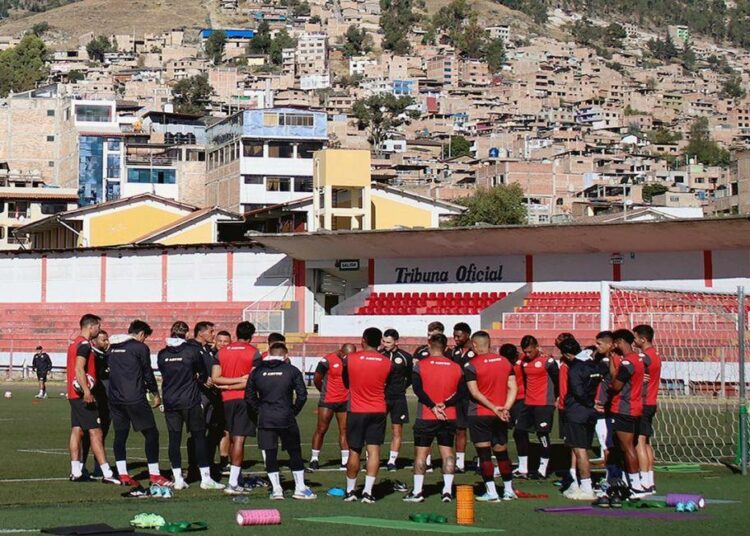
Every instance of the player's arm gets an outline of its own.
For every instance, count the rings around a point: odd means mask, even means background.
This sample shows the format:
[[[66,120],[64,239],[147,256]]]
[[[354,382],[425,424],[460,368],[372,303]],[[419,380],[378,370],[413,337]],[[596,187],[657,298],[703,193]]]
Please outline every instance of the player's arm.
[[[546,368],[548,375],[550,379],[553,383],[555,396],[557,398],[559,395],[560,390],[559,389],[559,367],[557,363],[553,358],[549,358],[546,364]]]
[[[455,406],[462,400],[466,399],[469,394],[465,379],[462,375],[457,384],[456,392],[445,400],[443,403],[446,407]]]
[[[45,371],[48,372],[52,369],[52,362],[51,358],[48,354],[44,353],[44,359]]]
[[[498,407],[494,404],[482,393],[478,387],[476,369],[470,362],[464,368],[464,375],[469,392],[474,400],[499,416],[502,414],[502,409]]]
[[[348,389],[350,388],[349,376],[348,361],[348,356],[344,356],[342,359],[342,381],[345,387]]]
[[[215,363],[212,367],[211,379],[213,384],[224,390],[230,389],[233,390],[246,388],[249,376],[247,375],[237,378],[223,377],[220,363]]]
[[[506,400],[505,404],[502,409],[508,412],[512,407],[516,399],[517,393],[517,382],[511,368],[511,373],[508,377],[507,382],[507,393]]]
[[[83,395],[83,399],[86,404],[90,404],[94,403],[94,398],[88,386],[85,369],[87,361],[87,357],[76,355],[75,376],[82,391]]]
[[[157,407],[161,405],[161,399],[159,395],[159,391],[158,386],[151,363],[150,356],[150,350],[148,346],[144,344],[144,348],[138,357],[142,371],[145,387],[148,392],[152,393],[153,397],[152,403],[153,407]]]
[[[307,400],[307,390],[302,373],[295,367],[295,372],[292,379],[295,392],[295,399],[293,405],[293,409],[295,416],[301,412]]]
[[[414,369],[413,357],[408,353],[402,350],[402,354],[405,361],[405,368],[406,366],[405,375],[405,388],[408,388],[412,384],[413,376],[413,367]]]
[[[439,420],[446,420],[446,416],[443,409],[445,406],[436,404],[429,396],[424,389],[419,368],[417,365],[412,372],[411,382],[413,390],[419,401],[423,405],[429,408]]]
[[[322,391],[324,377],[328,373],[329,365],[327,360],[324,358],[318,362],[314,375],[313,382],[318,391]]]
[[[611,389],[615,392],[621,391],[627,381],[629,380],[633,373],[633,365],[627,361],[623,360],[620,365],[614,378],[611,385]]]

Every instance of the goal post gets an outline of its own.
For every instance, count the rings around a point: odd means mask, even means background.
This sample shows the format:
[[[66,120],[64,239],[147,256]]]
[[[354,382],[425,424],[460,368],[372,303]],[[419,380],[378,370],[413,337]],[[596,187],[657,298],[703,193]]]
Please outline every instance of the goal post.
[[[602,284],[601,329],[632,328],[639,324],[650,324],[655,332],[654,343],[663,360],[659,398],[659,405],[652,442],[658,460],[665,463],[736,463],[746,472],[748,443],[745,355],[747,322],[743,287],[733,291],[671,289],[642,287],[612,283]]]

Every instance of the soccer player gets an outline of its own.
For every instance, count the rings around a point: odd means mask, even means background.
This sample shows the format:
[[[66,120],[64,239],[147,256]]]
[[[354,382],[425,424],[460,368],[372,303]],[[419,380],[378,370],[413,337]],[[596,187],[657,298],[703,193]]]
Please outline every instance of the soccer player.
[[[624,464],[628,477],[631,493],[637,497],[643,494],[639,475],[640,469],[635,446],[637,439],[639,421],[643,411],[643,394],[644,366],[643,361],[633,348],[634,334],[625,328],[613,332],[614,345],[617,351],[617,355],[613,355],[610,361],[610,382],[607,394],[611,399],[610,409],[612,426],[616,440],[624,455]],[[607,401],[598,399],[596,408],[598,412],[603,412]],[[602,394],[601,388],[597,398]]]
[[[609,369],[610,357],[614,350],[614,345],[611,331],[602,331],[596,335],[594,361],[597,364],[601,379],[599,390],[605,391],[608,389],[609,381]],[[609,473],[610,467],[608,459],[610,450],[613,446],[613,433],[611,427],[611,421],[607,416],[609,412],[609,406],[605,406],[604,412],[598,413],[598,418],[595,429],[600,447],[600,456],[603,460],[607,468],[607,473]],[[602,400],[608,400],[607,396],[602,396]]]
[[[221,434],[221,438],[219,444],[219,449],[220,461],[219,468],[222,474],[228,475],[230,470],[229,462],[230,442],[230,438],[228,433],[224,429],[223,404],[219,393],[217,399],[215,399],[217,410],[211,410],[221,417],[216,420],[215,431],[212,431],[207,435],[207,443],[214,445],[213,450],[209,447],[209,459],[213,464],[215,453],[215,441],[213,438]],[[214,357],[223,348],[232,343],[231,333],[223,330],[216,333],[213,351]],[[214,420],[214,414],[210,417]],[[204,395],[202,391],[202,401]]]
[[[382,331],[371,326],[362,333],[362,351],[347,355],[344,361],[344,370],[343,381],[350,391],[349,411],[347,417],[347,439],[350,451],[346,474],[346,492],[345,501],[352,502],[358,499],[355,491],[360,464],[362,449],[366,447],[367,455],[365,484],[361,497],[362,503],[374,503],[375,499],[372,494],[372,489],[379,471],[381,446],[384,442],[387,410],[385,394],[386,385],[395,374],[395,368],[388,358],[376,351],[382,340]]]
[[[520,346],[525,355],[525,359],[522,365],[522,372],[525,383],[525,406],[520,418],[516,425],[519,432],[527,432],[525,438],[518,434],[524,443],[518,445],[519,459],[518,475],[525,478],[528,468],[527,464],[528,448],[528,433],[535,431],[541,446],[540,460],[537,472],[531,475],[531,478],[545,479],[551,452],[550,433],[553,423],[555,404],[558,388],[558,366],[554,359],[541,353],[537,339],[529,334],[522,338]]]
[[[347,342],[336,352],[327,355],[318,363],[315,373],[313,382],[320,393],[317,414],[317,426],[312,438],[312,449],[309,470],[314,471],[319,470],[319,456],[323,441],[334,415],[337,421],[339,433],[339,441],[341,456],[341,468],[345,471],[349,455],[349,448],[346,437],[347,406],[349,398],[349,391],[345,386],[343,380],[343,357],[356,351],[356,346]]]
[[[452,488],[455,469],[455,458],[453,448],[456,425],[456,403],[461,399],[465,398],[463,376],[460,366],[444,356],[447,345],[447,338],[441,334],[436,334],[430,337],[429,347],[430,355],[417,362],[414,366],[412,377],[412,385],[419,402],[414,428],[415,459],[412,491],[402,499],[406,502],[424,502],[423,486],[424,478],[427,468],[427,460],[433,441],[437,439],[442,461],[443,487],[441,498],[442,502],[451,502],[453,497]]]
[[[161,405],[158,387],[151,364],[151,352],[145,341],[152,333],[152,329],[147,323],[140,320],[134,320],[129,327],[127,335],[113,335],[110,339],[109,360],[110,378],[108,388],[108,396],[114,434],[113,448],[120,480],[124,485],[135,486],[139,484],[128,474],[126,446],[131,426],[135,432],[141,432],[145,440],[145,451],[151,485],[170,486],[174,484],[159,473],[159,435],[152,409],[147,400],[147,392],[153,396],[152,404],[154,408]]]
[[[231,334],[227,331],[222,330],[217,333],[216,332],[214,345],[216,352],[227,346],[232,343]]]
[[[421,345],[416,349],[412,355],[414,362],[429,356],[429,340],[432,335],[439,334],[444,334],[445,328],[443,324],[439,321],[429,322],[427,329],[427,334],[428,344]],[[446,357],[450,355],[448,350],[446,347]]]
[[[107,392],[109,381],[108,351],[109,347],[109,340],[108,333],[104,330],[100,328],[99,334],[90,341],[92,353],[95,363],[96,375],[97,381],[91,391],[94,396],[99,416],[103,444],[105,444],[111,422]],[[89,438],[84,435],[83,442],[83,447],[82,462],[84,466],[84,473],[87,461],[90,444]],[[102,477],[101,469],[96,461],[92,476],[97,477]]]
[[[496,502],[500,500],[495,485],[492,458],[493,451],[497,459],[504,486],[503,500],[512,500],[517,498],[512,486],[512,468],[507,449],[507,434],[510,411],[514,403],[517,389],[513,366],[507,358],[490,352],[491,339],[486,331],[478,331],[472,335],[472,343],[476,355],[464,366],[464,374],[470,397],[468,414],[471,439],[478,454],[480,471],[486,487],[486,493],[476,499],[483,502]]]
[[[635,339],[634,344],[641,351],[645,368],[644,401],[643,414],[640,422],[638,434],[637,453],[639,460],[642,487],[646,493],[651,494],[655,493],[654,473],[654,452],[649,440],[653,434],[653,420],[657,411],[657,402],[661,376],[661,358],[653,344],[654,334],[653,328],[648,325],[638,325],[633,328]]]
[[[201,481],[200,488],[207,490],[219,490],[225,487],[211,479],[205,434],[205,425],[199,383],[206,383],[205,370],[199,350],[195,345],[187,344],[186,337],[189,332],[189,327],[185,322],[177,321],[171,326],[170,337],[166,341],[166,347],[157,354],[158,367],[162,377],[162,389],[164,405],[164,413],[169,436],[168,452],[174,478],[174,489],[180,490],[189,488],[183,477],[181,459],[182,430],[184,425],[193,438],[196,460],[199,468]]]
[[[409,422],[409,411],[406,396],[406,390],[411,383],[413,364],[411,355],[398,346],[399,334],[396,329],[387,329],[383,334],[381,353],[389,358],[395,371],[393,381],[389,382],[386,391],[386,400],[387,410],[390,415],[392,436],[387,467],[387,471],[397,471],[397,461],[401,445],[403,432],[403,425]]]
[[[524,410],[525,393],[522,369],[522,357],[519,353],[515,344],[506,343],[501,346],[499,350],[499,354],[509,360],[513,367],[517,390],[516,391],[516,397],[510,412],[510,418],[508,422],[508,427],[514,429],[513,436],[517,447],[522,444],[525,437],[525,443],[528,449],[528,432],[519,431],[517,427],[517,423]],[[527,476],[528,458],[528,450],[524,455],[524,460],[523,467],[526,468],[522,476]],[[519,467],[521,466],[520,459],[521,455],[519,452]],[[515,470],[513,476],[520,474]],[[497,471],[495,476],[499,476]]]
[[[273,332],[268,335],[267,340],[267,346],[268,350],[262,352],[261,356],[264,360],[269,354],[270,349],[273,344],[278,342],[285,343],[286,339],[284,335],[276,332]]]
[[[246,320],[238,324],[236,330],[236,341],[220,350],[217,357],[218,363],[213,366],[212,377],[213,383],[221,387],[221,393],[224,405],[225,427],[230,436],[230,455],[231,461],[229,481],[223,492],[233,495],[244,494],[250,491],[238,484],[244,456],[244,446],[246,437],[254,437],[256,433],[256,424],[248,410],[244,392],[250,372],[262,361],[261,354],[251,342],[255,332],[255,326]]]
[[[278,445],[280,440],[282,448],[289,454],[291,468],[295,484],[294,499],[309,500],[318,498],[304,483],[304,463],[302,458],[300,433],[296,418],[303,408],[307,399],[307,390],[302,374],[299,369],[287,361],[287,348],[283,342],[273,342],[269,348],[268,355],[251,373],[245,393],[245,399],[258,415],[258,446],[265,451],[266,470],[273,489],[269,497],[273,500],[283,500],[284,496],[280,482],[278,458]]]
[[[466,323],[462,322],[456,324],[453,329],[453,337],[455,345],[450,353],[451,359],[455,362],[462,368],[476,355],[472,347],[471,336],[471,327]],[[456,433],[456,473],[463,473],[465,470],[465,455],[467,440],[467,435],[468,419],[467,414],[469,402],[468,397],[458,401],[456,408],[456,424],[457,428]]]
[[[564,441],[565,423],[566,414],[565,411],[565,399],[568,387],[568,361],[561,355],[558,366],[559,371],[558,380],[558,394],[556,402],[560,423],[559,426],[559,438]],[[571,481],[570,487],[578,488],[578,481],[576,471],[577,463],[575,454],[571,448],[570,457],[570,468],[569,470]],[[556,337],[555,346],[560,351],[562,341],[569,339],[574,339],[572,334],[565,332],[560,334]]]
[[[588,451],[592,444],[597,416],[594,408],[596,395],[601,379],[601,374],[597,364],[592,360],[592,353],[589,349],[582,351],[578,342],[573,338],[564,338],[558,345],[567,370],[567,381],[564,404],[565,412],[564,429],[562,433],[565,443],[572,451],[576,464],[573,469],[574,483],[563,493],[569,499],[593,501],[596,497],[593,492],[591,477],[591,469]],[[580,483],[575,478],[576,468]]]
[[[38,399],[43,399],[47,398],[46,383],[48,374],[52,368],[52,362],[50,356],[44,351],[42,346],[38,346],[32,360],[32,371],[37,374],[39,385],[39,393],[34,397]]]
[[[92,314],[84,314],[79,321],[80,332],[68,348],[66,374],[67,396],[71,410],[71,433],[69,441],[69,448],[71,463],[70,481],[75,482],[84,482],[90,479],[83,474],[82,441],[84,434],[88,434],[92,450],[103,474],[102,483],[120,485],[120,480],[116,479],[106,459],[99,414],[94,396],[88,381],[89,377],[96,381],[95,361],[92,354],[90,341],[99,334],[101,318]]]

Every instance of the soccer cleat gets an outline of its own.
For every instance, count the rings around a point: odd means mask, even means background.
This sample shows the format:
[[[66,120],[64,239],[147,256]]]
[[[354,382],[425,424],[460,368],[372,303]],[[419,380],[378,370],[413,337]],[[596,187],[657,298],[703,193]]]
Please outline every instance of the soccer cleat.
[[[284,500],[284,494],[282,489],[277,489],[279,490],[273,490],[269,495],[269,499],[272,500]]]
[[[42,399],[43,397],[42,393],[38,393],[34,398],[37,399]]]
[[[480,496],[476,496],[476,500],[480,502],[486,502],[495,503],[500,502],[500,497],[496,494],[492,495],[487,492]]]
[[[573,498],[572,496],[576,494],[579,490],[579,488],[577,484],[575,485],[571,485],[562,493],[564,497],[571,499]]]
[[[175,483],[173,487],[173,489],[179,491],[184,490],[189,488],[189,485],[183,479],[182,481],[176,482]]]
[[[655,494],[656,492],[654,485],[649,487],[647,487],[643,488],[643,493],[646,495],[650,496]]]
[[[395,463],[388,463],[386,469],[390,472],[395,472],[397,471],[397,467]]]
[[[531,480],[546,480],[547,476],[537,471],[534,472],[528,475],[528,479]]]
[[[592,492],[587,492],[579,488],[573,492],[568,494],[565,494],[566,498],[573,500],[593,502],[597,499],[596,495]]]
[[[527,472],[521,472],[517,469],[513,471],[512,476],[515,479],[519,479],[524,480],[529,478],[529,476]]]
[[[465,472],[465,468],[461,467],[455,467],[454,473],[457,474],[464,474]],[[432,467],[428,467],[428,471],[426,472],[430,472],[434,470],[433,469]]]
[[[118,474],[118,479],[121,483],[123,485],[133,487],[138,487],[140,486],[139,482],[132,478],[130,475],[126,474],[120,474],[119,476]]]
[[[220,469],[222,476],[229,476],[231,471],[231,467],[228,463],[223,466]]]
[[[347,464],[341,464],[339,468],[339,471],[346,471],[347,469]]]
[[[357,502],[358,498],[355,491],[353,490],[348,492],[347,492],[343,500],[346,502]]]
[[[509,501],[513,500],[518,499],[518,497],[515,492],[516,491],[509,491],[505,490],[503,494],[502,500],[505,501]]]
[[[377,501],[376,500],[371,494],[367,493],[363,493],[360,499],[362,503],[367,504],[373,504]]]
[[[75,476],[71,474],[69,477],[69,481],[77,483],[92,482],[93,482],[93,478],[92,480],[87,474],[82,474],[78,476]]]
[[[405,483],[399,480],[395,480],[393,483],[393,488],[394,492],[407,492],[408,489]]]
[[[154,485],[170,488],[175,484],[168,479],[160,475],[150,475],[149,479],[151,484]]]
[[[246,488],[238,485],[228,485],[224,488],[223,492],[229,495],[242,495],[250,493]]]
[[[638,488],[639,489],[631,488],[630,489],[630,493],[628,498],[631,499],[642,499],[650,495],[651,494],[642,489]]]
[[[319,461],[317,460],[311,460],[308,465],[308,471],[310,472],[314,472],[319,470]]]
[[[122,484],[122,482],[113,476],[111,477],[103,477],[101,478],[101,482],[105,484],[115,485],[119,485],[118,486]]]
[[[295,491],[292,497],[293,499],[302,500],[312,500],[317,499],[317,495],[308,487],[306,487],[300,490],[295,490]]]
[[[445,492],[447,493],[442,493],[441,497],[441,501],[445,503],[450,503],[453,501],[453,497],[451,493],[449,493]]]
[[[46,392],[44,392],[41,398],[43,399],[47,399],[48,397],[48,393]]]
[[[127,498],[146,498],[150,496],[149,491],[139,485],[134,487],[127,492],[122,493],[121,496]]]
[[[413,491],[408,494],[401,499],[405,502],[414,503],[419,503],[424,502],[425,498],[422,492],[415,494]]]
[[[613,496],[609,498],[609,506],[612,508],[622,508],[622,501],[619,496],[614,495]]]
[[[200,486],[201,490],[222,490],[226,487],[224,485],[211,479],[202,480]]]
[[[610,506],[610,499],[608,496],[604,495],[596,499],[592,504],[592,506],[604,508],[609,508]]]

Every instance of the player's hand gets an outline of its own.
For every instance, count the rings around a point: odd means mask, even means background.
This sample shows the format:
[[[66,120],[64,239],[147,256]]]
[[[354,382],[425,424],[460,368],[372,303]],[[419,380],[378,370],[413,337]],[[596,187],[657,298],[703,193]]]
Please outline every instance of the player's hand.
[[[152,401],[152,407],[154,408],[158,408],[161,404],[161,399],[159,394],[157,393],[158,394],[154,394]]]
[[[646,382],[650,383],[650,375],[648,374],[644,374],[644,382]]]
[[[447,420],[447,418],[443,409],[442,409],[437,405],[432,408],[432,411],[435,415],[437,419],[443,421]]]
[[[92,391],[86,390],[83,395],[83,399],[85,403],[85,404],[89,405],[91,404],[95,404],[95,399],[91,392]]]
[[[605,411],[604,407],[600,403],[596,403],[594,407],[594,408],[597,413],[602,413],[602,415]]]
[[[213,381],[212,378],[209,377],[206,382],[205,385],[207,388],[211,388],[216,387],[216,385]]]

